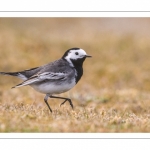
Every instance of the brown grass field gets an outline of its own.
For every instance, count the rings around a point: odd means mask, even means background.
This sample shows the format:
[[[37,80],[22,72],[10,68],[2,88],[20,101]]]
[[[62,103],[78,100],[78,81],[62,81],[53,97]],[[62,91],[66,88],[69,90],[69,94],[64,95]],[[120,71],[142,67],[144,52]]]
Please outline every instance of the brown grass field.
[[[73,111],[67,102],[61,107],[59,106],[62,100],[56,99],[49,99],[49,103],[53,111],[52,115],[44,102],[44,95],[36,92],[29,86],[13,89],[10,88],[22,81],[14,77],[4,76],[0,75],[0,132],[40,132],[87,133],[98,133],[105,132],[109,133],[124,132],[133,133],[138,132],[150,132],[150,28],[150,18],[0,18],[0,71],[19,71],[42,65],[60,58],[67,49],[74,47],[79,47],[85,50],[88,54],[93,56],[91,59],[87,59],[84,64],[84,74],[81,80],[73,89],[66,93],[60,95],[70,97],[75,107]]]

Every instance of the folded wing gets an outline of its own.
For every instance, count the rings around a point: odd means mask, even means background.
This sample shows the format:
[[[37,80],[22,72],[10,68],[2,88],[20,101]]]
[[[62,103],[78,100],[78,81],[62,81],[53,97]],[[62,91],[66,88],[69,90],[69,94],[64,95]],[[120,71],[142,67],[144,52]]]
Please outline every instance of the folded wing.
[[[14,88],[28,85],[40,82],[46,80],[63,80],[67,78],[66,73],[62,73],[58,72],[60,73],[49,72],[45,72],[43,73],[39,73],[35,75],[32,76],[23,82],[11,88]]]

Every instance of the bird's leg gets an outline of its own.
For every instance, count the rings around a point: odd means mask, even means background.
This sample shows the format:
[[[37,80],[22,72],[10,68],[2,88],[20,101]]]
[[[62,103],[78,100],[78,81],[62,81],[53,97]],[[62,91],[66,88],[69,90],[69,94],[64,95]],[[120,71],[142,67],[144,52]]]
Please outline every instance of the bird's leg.
[[[73,105],[71,99],[62,97],[59,97],[53,96],[52,95],[48,97],[53,98],[65,99],[65,101],[59,105],[61,106],[62,105],[67,101],[68,101],[73,110]]]
[[[44,100],[50,111],[52,114],[52,109],[50,107],[48,103],[48,99],[49,95],[47,93],[44,99]]]

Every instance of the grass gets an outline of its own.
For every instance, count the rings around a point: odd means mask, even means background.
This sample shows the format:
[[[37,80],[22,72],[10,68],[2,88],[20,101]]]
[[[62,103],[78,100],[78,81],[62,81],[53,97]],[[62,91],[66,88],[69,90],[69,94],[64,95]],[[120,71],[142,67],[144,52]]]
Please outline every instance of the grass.
[[[66,50],[72,47],[80,47],[86,50],[88,54],[94,56],[84,62],[84,74],[80,82],[73,89],[66,93],[60,95],[70,97],[75,107],[73,111],[67,102],[61,107],[59,106],[62,100],[54,99],[49,99],[49,103],[53,111],[52,115],[44,102],[44,95],[36,92],[30,87],[25,87],[14,89],[10,88],[22,81],[14,77],[0,76],[0,132],[70,132],[76,133],[91,132],[148,132],[150,131],[150,74],[149,69],[150,64],[149,57],[150,53],[149,32],[150,19],[146,18],[60,18],[0,18],[0,71],[18,71],[42,65],[61,57]]]

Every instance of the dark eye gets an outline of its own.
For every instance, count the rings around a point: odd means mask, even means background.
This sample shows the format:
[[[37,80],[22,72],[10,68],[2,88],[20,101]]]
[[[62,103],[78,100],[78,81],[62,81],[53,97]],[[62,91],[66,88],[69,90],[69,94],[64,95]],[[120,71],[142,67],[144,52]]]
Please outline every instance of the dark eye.
[[[77,55],[80,53],[76,52],[74,53]]]

